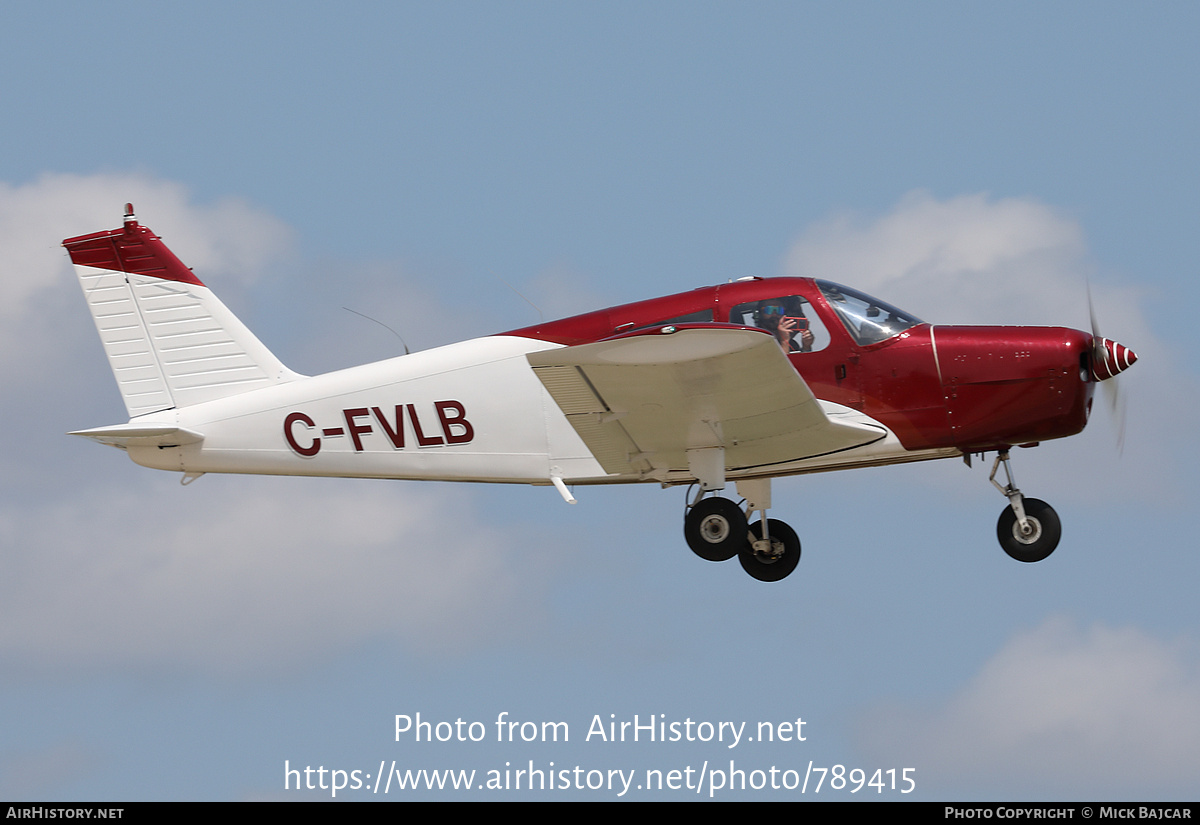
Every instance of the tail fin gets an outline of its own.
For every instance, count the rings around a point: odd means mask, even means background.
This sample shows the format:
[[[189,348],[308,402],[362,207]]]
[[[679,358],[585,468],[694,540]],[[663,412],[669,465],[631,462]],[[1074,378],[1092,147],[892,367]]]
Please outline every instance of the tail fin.
[[[158,236],[137,222],[128,203],[123,228],[66,239],[63,243],[75,267],[130,417],[222,398],[302,377],[286,368],[165,245]]]

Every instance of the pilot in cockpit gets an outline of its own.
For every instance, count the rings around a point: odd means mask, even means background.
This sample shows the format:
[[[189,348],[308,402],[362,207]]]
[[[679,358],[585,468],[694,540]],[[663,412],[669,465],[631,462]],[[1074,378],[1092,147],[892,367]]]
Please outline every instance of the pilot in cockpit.
[[[766,300],[761,302],[755,312],[755,325],[772,333],[785,353],[792,352],[810,352],[813,346],[814,336],[807,318],[804,314],[801,301],[793,296]]]

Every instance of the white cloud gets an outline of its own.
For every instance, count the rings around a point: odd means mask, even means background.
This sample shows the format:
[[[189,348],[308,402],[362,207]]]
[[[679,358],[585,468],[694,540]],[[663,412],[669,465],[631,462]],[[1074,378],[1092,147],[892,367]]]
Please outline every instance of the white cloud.
[[[889,214],[871,220],[848,212],[807,228],[789,251],[786,263],[787,274],[826,278],[868,290],[935,323],[966,324],[999,323],[1087,326],[1085,278],[1091,270],[1081,227],[1066,215],[1027,197],[993,200],[984,194],[968,195],[941,201],[921,190],[906,195]]]
[[[1018,791],[1056,797],[1144,797],[1160,793],[1191,793],[1200,770],[1200,658],[1194,645],[1164,642],[1136,628],[1114,628],[1097,625],[1085,630],[1064,619],[1054,618],[1034,630],[1018,634],[984,665],[976,677],[940,708],[926,712],[899,707],[875,713],[864,740],[873,753],[920,766],[920,772],[928,777],[924,787],[975,787],[984,795]]]
[[[29,184],[16,185],[0,182],[0,249],[4,250],[4,277],[0,279],[0,332],[6,332],[0,343],[12,345],[19,324],[22,353],[53,344],[55,324],[29,323],[36,297],[48,290],[63,290],[70,274],[69,260],[60,244],[64,238],[121,226],[124,203],[132,202],[140,216],[153,216],[145,222],[168,243],[174,252],[203,277],[216,270],[244,279],[253,278],[271,258],[280,255],[290,242],[290,231],[281,221],[232,197],[210,205],[194,204],[184,185],[139,174],[101,174],[85,176],[48,173]],[[14,355],[11,345],[2,347],[8,359]]]
[[[374,640],[432,653],[446,647],[474,646],[524,619],[523,597],[539,587],[540,576],[516,553],[518,527],[485,527],[474,518],[465,488],[447,496],[415,483],[208,477],[183,490],[158,478],[133,488],[94,491],[68,501],[0,513],[0,548],[7,573],[0,587],[0,657],[40,667],[167,664],[218,670],[265,670],[319,658]]]

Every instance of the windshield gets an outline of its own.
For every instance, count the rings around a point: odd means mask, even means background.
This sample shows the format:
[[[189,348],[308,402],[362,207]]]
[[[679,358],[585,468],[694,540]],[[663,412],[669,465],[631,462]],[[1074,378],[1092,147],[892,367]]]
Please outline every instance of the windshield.
[[[880,342],[922,322],[917,318],[868,295],[831,282],[818,280],[817,285],[850,334],[861,347]]]

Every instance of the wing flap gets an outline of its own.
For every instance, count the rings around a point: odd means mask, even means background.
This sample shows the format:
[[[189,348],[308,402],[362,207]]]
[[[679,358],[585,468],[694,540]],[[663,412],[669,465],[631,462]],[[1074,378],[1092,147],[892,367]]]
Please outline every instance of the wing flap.
[[[623,428],[613,420],[608,409],[580,369],[573,365],[535,367],[535,373],[567,417],[572,426],[607,473],[632,473],[629,457],[639,451]]]

